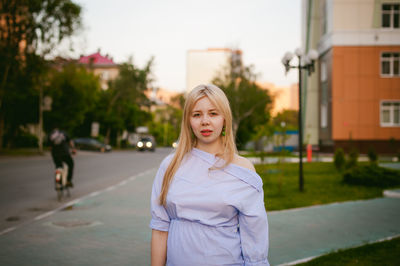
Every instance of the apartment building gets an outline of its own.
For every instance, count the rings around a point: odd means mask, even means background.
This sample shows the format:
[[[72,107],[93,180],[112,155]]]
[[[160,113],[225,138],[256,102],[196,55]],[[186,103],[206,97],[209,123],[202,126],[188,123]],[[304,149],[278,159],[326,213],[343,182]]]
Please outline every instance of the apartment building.
[[[228,66],[230,60],[234,60],[237,62],[242,62],[242,50],[235,50],[228,48],[210,48],[205,50],[189,50],[187,53],[186,76],[186,91],[188,92],[198,85],[201,84],[207,84],[211,83],[214,78],[220,73],[222,73],[223,69]]]
[[[274,84],[269,82],[263,83],[257,83],[261,88],[268,91],[269,95],[273,98],[273,102],[271,110],[271,115],[274,116],[278,113],[287,110],[298,110],[298,84],[293,84],[289,86],[278,86]]]
[[[366,152],[372,147],[378,152],[394,153],[400,151],[400,9],[400,0],[323,0],[319,1],[303,0],[302,5],[302,45],[305,51],[312,49],[317,49],[319,53],[319,59],[317,72],[308,77],[304,77],[302,85],[306,90],[303,96],[305,107],[305,139],[307,135],[314,145],[319,145],[322,150],[333,150],[340,147],[348,150],[354,147],[361,152]]]

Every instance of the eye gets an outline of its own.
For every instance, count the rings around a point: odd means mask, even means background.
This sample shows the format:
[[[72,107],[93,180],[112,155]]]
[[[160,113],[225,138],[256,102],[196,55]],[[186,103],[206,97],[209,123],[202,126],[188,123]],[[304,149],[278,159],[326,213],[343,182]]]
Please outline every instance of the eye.
[[[191,116],[193,117],[197,117],[201,115],[199,113],[195,113]]]
[[[210,113],[212,116],[217,116],[218,114],[218,113],[214,111]]]

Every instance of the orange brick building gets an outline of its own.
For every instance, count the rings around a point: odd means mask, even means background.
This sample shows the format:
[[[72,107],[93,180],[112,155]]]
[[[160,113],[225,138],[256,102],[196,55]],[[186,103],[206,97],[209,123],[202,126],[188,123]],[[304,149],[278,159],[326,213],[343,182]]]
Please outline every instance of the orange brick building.
[[[307,25],[304,34],[303,45],[306,50],[313,48],[320,52],[318,72],[304,81],[308,91],[317,91],[317,97],[310,92],[306,101],[306,105],[314,105],[314,110],[317,114],[312,121],[306,119],[306,123],[317,125],[314,133],[318,136],[318,144],[322,149],[331,150],[340,147],[348,150],[355,146],[360,152],[366,153],[372,146],[377,152],[395,153],[400,151],[400,40],[399,15],[400,1],[360,0],[347,1],[333,0],[325,1],[303,1],[303,10],[306,15],[302,25]],[[313,110],[308,106],[307,110]]]

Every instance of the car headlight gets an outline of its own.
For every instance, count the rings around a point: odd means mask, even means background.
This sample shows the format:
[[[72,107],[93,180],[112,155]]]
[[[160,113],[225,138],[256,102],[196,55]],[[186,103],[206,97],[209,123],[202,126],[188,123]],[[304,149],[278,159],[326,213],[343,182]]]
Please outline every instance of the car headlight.
[[[138,147],[141,148],[142,148],[144,144],[143,143],[142,141],[139,141],[137,144]]]
[[[150,142],[146,142],[146,146],[147,148],[151,148],[152,147],[152,143]]]

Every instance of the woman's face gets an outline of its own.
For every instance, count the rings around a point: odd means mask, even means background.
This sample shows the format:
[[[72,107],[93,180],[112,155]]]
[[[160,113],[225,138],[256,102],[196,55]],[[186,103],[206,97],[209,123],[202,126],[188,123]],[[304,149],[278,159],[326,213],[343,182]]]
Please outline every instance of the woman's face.
[[[224,118],[221,113],[211,102],[208,97],[204,97],[197,101],[190,115],[190,124],[193,131],[198,141],[198,145],[206,145],[218,143],[220,139],[222,129],[224,125]]]

